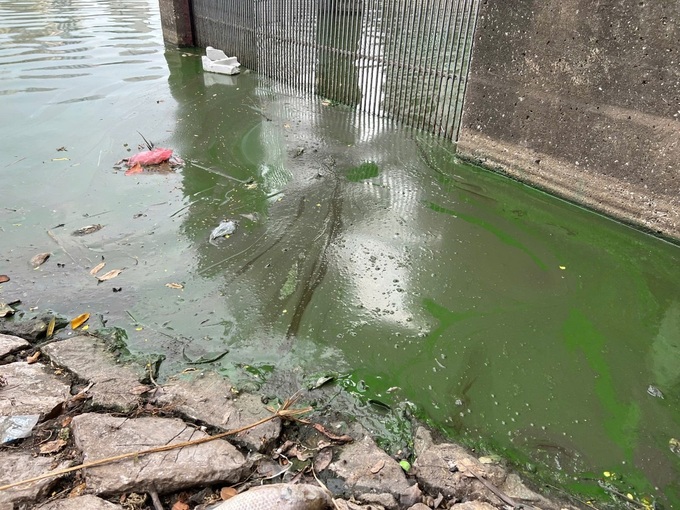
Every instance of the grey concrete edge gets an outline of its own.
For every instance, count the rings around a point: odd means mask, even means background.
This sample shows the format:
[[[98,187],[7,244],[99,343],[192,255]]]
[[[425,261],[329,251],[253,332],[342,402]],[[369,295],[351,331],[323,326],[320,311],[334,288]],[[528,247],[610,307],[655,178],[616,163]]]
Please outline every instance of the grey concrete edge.
[[[545,192],[673,244],[680,245],[680,211],[662,196],[650,196],[642,193],[633,186],[619,180],[593,173],[555,158],[524,147],[502,143],[474,132],[466,132],[464,141],[458,141],[456,156],[461,160],[506,176],[529,186]],[[650,202],[654,207],[650,212]]]

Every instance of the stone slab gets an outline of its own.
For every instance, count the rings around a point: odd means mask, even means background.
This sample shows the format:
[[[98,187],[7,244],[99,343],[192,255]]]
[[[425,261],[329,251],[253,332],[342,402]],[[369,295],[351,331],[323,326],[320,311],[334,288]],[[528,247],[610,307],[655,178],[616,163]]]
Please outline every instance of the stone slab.
[[[498,498],[477,479],[467,476],[457,469],[458,465],[470,466],[478,475],[482,476],[494,486],[499,487],[505,482],[506,474],[504,470],[498,466],[483,464],[459,445],[448,443],[435,444],[429,431],[423,427],[417,427],[414,443],[417,458],[413,465],[416,477],[421,486],[433,494],[441,493],[448,499],[454,498],[465,501],[470,500],[476,500],[490,503],[494,505],[502,505],[502,501]]]
[[[160,493],[174,491],[197,485],[205,486],[215,483],[234,483],[239,480],[246,464],[245,458],[234,446],[223,440],[215,440],[210,442],[142,456],[86,469],[85,473],[87,488],[99,495],[118,494],[131,491],[148,491],[154,489]],[[207,437],[205,433],[190,427],[180,420],[151,417],[132,419],[115,417],[103,414],[86,413],[73,418],[71,426],[76,446],[83,452],[85,462],[176,443]]]
[[[244,394],[236,396],[232,393],[229,381],[211,370],[175,378],[164,385],[154,403],[162,405],[171,404],[176,410],[190,418],[226,430],[239,428],[255,422],[271,414],[256,395]],[[280,436],[281,430],[281,421],[277,418],[259,426],[236,435],[233,439],[251,449],[262,451]]]
[[[42,348],[43,353],[49,356],[53,362],[68,369],[80,378],[94,383],[88,393],[92,396],[92,405],[110,409],[117,409],[125,412],[135,408],[138,403],[138,396],[134,390],[140,386],[140,380],[145,375],[143,367],[130,364],[124,364],[117,362],[115,355],[108,350],[105,343],[101,340],[90,336],[78,336],[61,341],[54,342]]]
[[[123,509],[124,507],[110,502],[93,495],[85,495],[78,497],[54,501],[41,506],[39,510],[112,510]]]
[[[0,388],[0,415],[9,416],[37,414],[47,414],[70,397],[70,385],[57,376],[51,373],[41,364],[29,364],[25,362],[15,362],[1,367],[3,377],[7,382],[6,386]]]
[[[30,343],[23,339],[19,337],[11,335],[0,334],[0,358],[6,355],[21,349],[29,347]]]
[[[52,469],[53,459],[48,457],[35,457],[27,452],[4,451],[0,451],[0,486],[36,477],[48,472]],[[23,503],[31,503],[48,494],[51,487],[58,481],[58,477],[42,480],[0,492],[0,510],[13,510],[14,507]],[[67,464],[62,464],[55,469],[63,469]]]
[[[361,502],[378,504],[388,508],[406,508],[417,502],[420,492],[412,487],[399,463],[380,449],[370,437],[366,436],[362,440],[343,446],[338,456],[323,473],[328,478],[326,482],[333,492],[345,498],[352,497]]]

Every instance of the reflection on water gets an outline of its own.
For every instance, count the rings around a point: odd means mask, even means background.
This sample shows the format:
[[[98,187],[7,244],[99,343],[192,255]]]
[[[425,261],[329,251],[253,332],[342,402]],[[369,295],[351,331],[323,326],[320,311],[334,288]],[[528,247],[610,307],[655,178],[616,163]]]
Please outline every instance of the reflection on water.
[[[212,364],[241,385],[274,393],[315,380],[319,373],[337,373],[361,395],[397,408],[411,401],[422,416],[451,432],[563,474],[614,471],[665,502],[677,503],[679,460],[667,447],[680,425],[677,360],[680,323],[678,249],[484,171],[457,163],[451,145],[352,111],[281,94],[252,74],[228,77],[201,74],[198,53],[163,50],[153,2],[0,3],[1,84],[0,108],[15,120],[0,141],[0,176],[3,180],[0,225],[1,272],[12,279],[0,287],[0,301],[19,296],[27,307],[50,308],[71,316],[88,310],[128,330],[132,350],[165,354],[164,376],[184,367],[185,360],[230,352]],[[169,175],[124,176],[111,168],[142,142],[137,131],[158,144],[174,148],[186,161],[184,169]],[[124,270],[115,280],[98,284],[87,271],[104,257],[108,268]],[[230,238],[209,242],[210,232],[224,219],[239,223]],[[54,256],[36,272],[27,265],[31,255],[50,250]],[[95,222],[105,226],[90,236],[74,237],[69,232]],[[390,419],[369,421],[377,434],[390,437]],[[663,400],[646,393],[650,383],[662,390]],[[370,407],[356,409],[361,418],[372,415]]]

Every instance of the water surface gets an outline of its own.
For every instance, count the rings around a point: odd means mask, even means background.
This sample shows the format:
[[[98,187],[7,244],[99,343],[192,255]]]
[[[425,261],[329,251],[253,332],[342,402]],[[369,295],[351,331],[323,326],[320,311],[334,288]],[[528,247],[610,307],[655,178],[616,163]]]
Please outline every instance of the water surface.
[[[187,366],[186,361],[230,352],[211,365],[243,387],[272,393],[315,381],[319,374],[335,373],[344,389],[360,397],[355,411],[381,438],[395,438],[397,410],[408,407],[456,437],[559,475],[564,482],[589,486],[606,471],[618,474],[637,496],[651,495],[672,506],[680,505],[680,458],[669,451],[668,440],[680,436],[680,249],[489,172],[457,162],[452,145],[324,102],[290,95],[252,74],[229,77],[202,74],[198,53],[163,48],[157,6],[151,0],[44,2],[0,2],[0,110],[4,121],[0,141],[0,272],[12,278],[0,287],[0,301],[21,298],[23,310],[54,310],[69,316],[90,311],[94,328],[101,320],[126,329],[132,351],[165,355],[162,378]],[[169,174],[126,176],[113,165],[145,145],[139,133],[159,146],[174,148],[186,161],[184,168]],[[104,259],[108,269],[124,269],[118,278],[98,284],[88,270]],[[239,223],[233,236],[210,243],[210,232],[225,218]],[[27,263],[34,254],[47,251],[54,255],[36,271]],[[101,223],[104,228],[86,237],[72,236],[74,229]],[[647,394],[650,384],[662,391],[664,399]],[[368,400],[390,406],[391,411],[380,410]]]

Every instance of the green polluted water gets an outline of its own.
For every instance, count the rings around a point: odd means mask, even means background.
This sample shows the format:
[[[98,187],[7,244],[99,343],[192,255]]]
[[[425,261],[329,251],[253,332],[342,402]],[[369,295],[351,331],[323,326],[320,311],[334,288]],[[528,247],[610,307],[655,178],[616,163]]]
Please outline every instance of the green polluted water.
[[[26,315],[50,309],[71,317],[89,311],[92,330],[105,324],[125,328],[132,352],[165,355],[160,377],[167,377],[197,361],[230,377],[238,386],[280,396],[332,374],[339,392],[358,397],[352,412],[388,443],[400,439],[400,412],[405,408],[484,453],[500,453],[587,495],[598,490],[597,479],[639,499],[652,498],[669,507],[680,506],[680,458],[671,448],[680,435],[680,254],[679,248],[456,159],[452,144],[316,99],[296,97],[249,73],[231,77],[202,73],[199,52],[163,49],[157,7],[152,1],[93,2],[85,0],[68,3],[0,2],[0,111],[5,120],[0,145],[0,272],[11,278],[0,286],[0,301],[19,299]],[[114,165],[145,145],[139,133],[159,146],[173,148],[186,165],[170,173],[126,175]],[[88,271],[103,260],[107,270],[122,269],[118,277],[99,283]],[[211,240],[211,232],[226,219],[237,224],[233,233]],[[42,251],[53,255],[36,270],[28,261]],[[72,232],[95,223],[103,228],[82,237]]]

